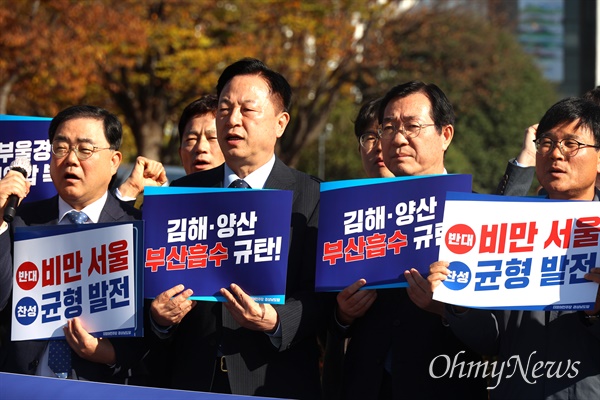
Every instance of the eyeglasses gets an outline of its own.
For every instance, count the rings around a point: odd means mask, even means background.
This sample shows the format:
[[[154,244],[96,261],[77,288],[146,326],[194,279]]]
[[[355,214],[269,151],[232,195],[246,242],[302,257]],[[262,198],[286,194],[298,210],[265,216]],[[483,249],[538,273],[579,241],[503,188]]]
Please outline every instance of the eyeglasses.
[[[423,128],[436,125],[434,124],[421,124],[415,122],[396,126],[390,123],[383,123],[379,131],[379,135],[382,140],[390,140],[394,139],[398,132],[402,133],[406,138],[414,138],[418,136]]]
[[[92,145],[88,143],[80,143],[75,146],[69,146],[67,142],[60,141],[56,141],[52,143],[52,153],[58,158],[62,158],[68,155],[71,151],[75,151],[76,157],[80,160],[85,160],[90,158],[95,152],[103,150],[112,149],[111,147],[104,148],[100,148]]]
[[[546,155],[553,151],[553,150],[557,145],[562,155],[571,157],[576,155],[581,148],[588,147],[592,147],[600,150],[600,145],[595,145],[583,143],[578,141],[574,139],[564,139],[557,141],[543,136],[534,140],[537,152],[541,155]]]
[[[362,134],[359,138],[360,145],[366,150],[369,151],[373,149],[377,144],[379,140],[379,136],[378,133],[372,132],[369,132]]]

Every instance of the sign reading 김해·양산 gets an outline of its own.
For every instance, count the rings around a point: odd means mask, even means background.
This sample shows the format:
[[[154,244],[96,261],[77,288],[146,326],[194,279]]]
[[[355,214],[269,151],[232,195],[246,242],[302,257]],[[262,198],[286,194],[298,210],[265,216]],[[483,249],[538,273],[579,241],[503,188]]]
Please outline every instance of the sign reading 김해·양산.
[[[144,194],[143,216],[146,223],[145,262],[145,297],[152,298],[178,284],[183,284],[195,292],[191,299],[207,301],[226,301],[219,291],[235,283],[258,303],[284,304],[291,216],[292,192],[282,190],[172,187],[156,188],[147,187]]]
[[[445,196],[448,190],[471,192],[471,175],[440,175],[367,179],[322,183],[321,188],[316,274],[316,291],[340,291],[362,277],[368,282],[364,288],[387,288],[408,286],[403,272],[414,267],[426,276],[431,261],[437,261]]]

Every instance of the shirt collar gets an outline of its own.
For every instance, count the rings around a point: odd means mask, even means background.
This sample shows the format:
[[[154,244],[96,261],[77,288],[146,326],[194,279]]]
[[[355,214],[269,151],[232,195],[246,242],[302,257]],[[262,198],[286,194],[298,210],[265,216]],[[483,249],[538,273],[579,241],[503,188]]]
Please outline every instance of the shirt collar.
[[[274,154],[268,162],[257,169],[243,179],[253,189],[263,189],[267,179],[271,172],[273,168],[275,161],[275,156]],[[233,181],[237,179],[241,179],[233,172],[229,166],[225,162],[224,169],[224,187],[227,188]]]
[[[101,212],[107,200],[108,192],[105,192],[103,196],[81,210],[80,211],[84,212],[89,218],[92,223],[98,223]],[[75,210],[68,204],[59,196],[58,202],[58,206],[59,224],[71,223],[64,219],[65,215],[70,211]]]

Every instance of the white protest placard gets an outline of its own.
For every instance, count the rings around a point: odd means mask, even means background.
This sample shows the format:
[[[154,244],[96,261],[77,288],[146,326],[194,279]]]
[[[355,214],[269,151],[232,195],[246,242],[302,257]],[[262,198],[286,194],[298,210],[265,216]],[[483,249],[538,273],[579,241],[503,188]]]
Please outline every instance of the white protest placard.
[[[440,248],[439,260],[450,261],[450,276],[435,289],[433,298],[442,302],[466,307],[504,309],[584,310],[593,308],[598,288],[597,284],[584,279],[585,273],[598,264],[600,225],[600,202],[554,201],[541,198],[525,198],[483,195],[449,192],[446,201],[443,224],[443,241]]]
[[[95,336],[141,336],[141,318],[136,311],[142,307],[138,284],[134,256],[141,246],[134,237],[139,237],[141,222],[112,225],[108,224],[66,225],[16,228],[14,251],[12,337],[13,341],[65,337],[62,328],[70,318],[80,317],[84,328]]]

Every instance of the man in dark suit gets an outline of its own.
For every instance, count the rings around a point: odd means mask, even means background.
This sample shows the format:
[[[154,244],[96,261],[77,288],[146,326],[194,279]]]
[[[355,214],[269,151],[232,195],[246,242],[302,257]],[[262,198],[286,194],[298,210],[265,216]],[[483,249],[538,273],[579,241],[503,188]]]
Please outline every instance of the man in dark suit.
[[[275,145],[288,124],[291,89],[284,77],[268,68],[260,60],[244,59],[226,67],[218,82],[217,137],[225,158],[225,164],[211,170],[194,173],[173,182],[172,186],[228,187],[239,180],[255,189],[293,190],[290,249],[288,263],[285,305],[256,304],[235,282],[220,292],[228,300],[224,303],[199,302],[189,312],[189,290],[177,295],[183,286],[167,292],[166,296],[174,296],[170,302],[163,302],[159,295],[151,310],[159,336],[171,336],[174,351],[172,357],[172,388],[274,397],[316,399],[320,397],[317,333],[325,309],[314,292],[315,258],[319,195],[319,183],[317,179],[285,166],[274,154]],[[179,323],[169,329],[165,327]]]
[[[50,175],[59,195],[52,198],[20,206],[9,228],[4,220],[0,230],[0,269],[2,301],[0,305],[6,316],[10,317],[13,305],[6,306],[12,287],[12,244],[14,228],[19,226],[54,225],[68,223],[70,212],[83,212],[83,223],[130,221],[142,218],[139,211],[121,203],[108,192],[109,182],[117,170],[122,158],[119,148],[122,140],[122,127],[116,116],[101,108],[90,106],[74,106],[61,111],[52,119],[49,129],[49,137],[53,154],[50,163]],[[128,339],[98,339],[89,335],[78,318],[70,319],[64,330],[66,340],[71,349],[71,372],[66,374],[76,379],[94,380],[115,383],[124,381],[116,373],[121,369],[126,369],[131,361],[132,353],[137,347]],[[9,337],[3,339],[0,349],[0,369],[5,372],[50,376],[56,375],[47,362],[49,341],[43,340],[11,341]],[[0,182],[0,212],[4,213],[8,197],[13,194],[23,199],[29,191],[29,184],[21,173],[10,171]]]
[[[481,361],[480,357],[472,352],[457,339],[441,317],[443,309],[442,303],[431,303],[431,294],[424,289],[427,283],[415,268],[404,273],[409,285],[408,289],[358,290],[367,283],[362,278],[338,294],[335,316],[334,331],[350,338],[344,360],[341,394],[342,399],[398,399],[402,398],[429,399],[487,399],[485,379],[460,377],[437,379],[445,372],[430,368],[435,357],[447,355],[459,362]],[[454,136],[454,110],[446,96],[436,85],[414,81],[393,87],[381,100],[377,117],[381,128],[376,145],[381,145],[383,159],[386,166],[395,176],[411,176],[447,173],[444,166],[444,155]]]

